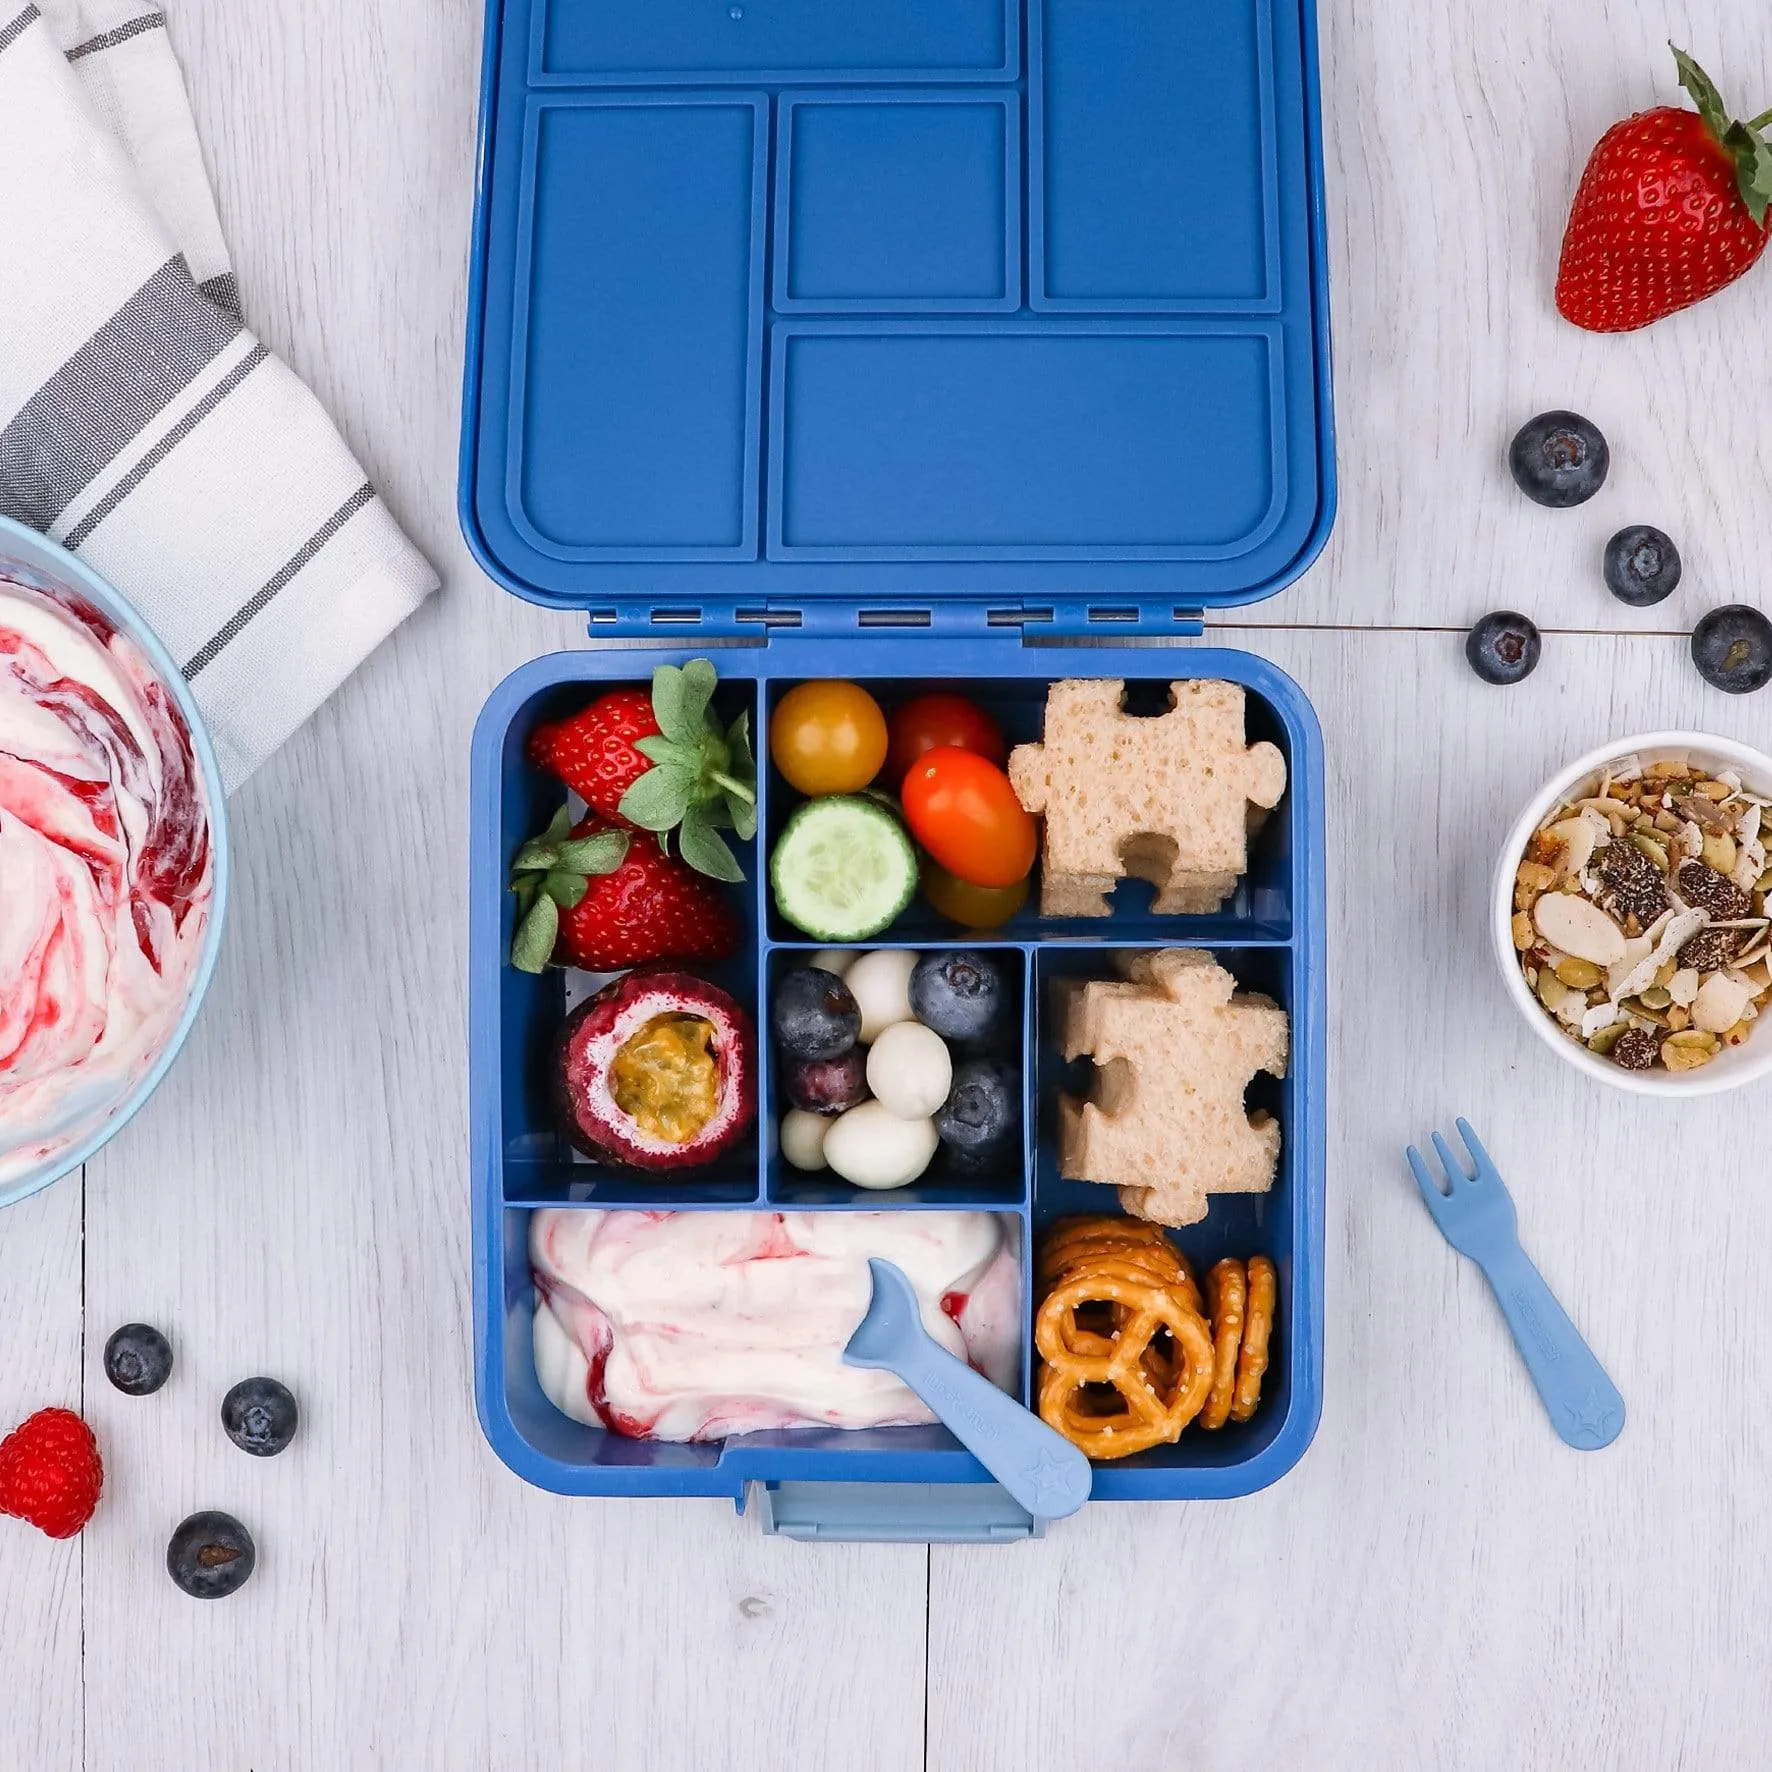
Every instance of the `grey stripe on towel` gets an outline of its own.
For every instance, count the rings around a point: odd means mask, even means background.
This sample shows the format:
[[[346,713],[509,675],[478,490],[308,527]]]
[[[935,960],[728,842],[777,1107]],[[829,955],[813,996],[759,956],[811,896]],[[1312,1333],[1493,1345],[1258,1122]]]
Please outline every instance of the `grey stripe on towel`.
[[[165,28],[167,20],[164,13],[156,11],[141,16],[85,41],[66,52],[66,60],[72,62],[99,51],[110,48],[151,30]]]
[[[36,4],[27,4],[22,11],[0,26],[0,54],[16,40],[41,16]]]
[[[268,348],[259,343],[176,422],[62,538],[62,545],[71,551],[77,550],[106,518],[137,489],[152,471],[258,367],[269,358]]]
[[[372,502],[375,496],[372,486],[366,482],[319,528],[275,576],[250,599],[183,667],[183,674],[189,681],[206,668],[244,629],[321,551],[332,538],[359,512]]]
[[[47,530],[58,516],[127,445],[212,362],[241,329],[239,318],[225,313],[199,291],[180,255],[161,267],[27,402],[0,434],[0,510],[39,530]]]
[[[237,317],[243,314],[236,275],[230,270],[207,279],[199,286],[203,294],[225,312]]]

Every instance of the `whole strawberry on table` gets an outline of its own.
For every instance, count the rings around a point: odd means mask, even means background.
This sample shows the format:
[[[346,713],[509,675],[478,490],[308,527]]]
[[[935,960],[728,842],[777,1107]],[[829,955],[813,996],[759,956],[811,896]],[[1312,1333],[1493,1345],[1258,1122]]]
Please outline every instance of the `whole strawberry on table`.
[[[588,815],[576,822],[563,806],[545,831],[524,844],[514,859],[511,885],[520,902],[511,960],[521,969],[538,973],[551,962],[594,971],[612,971],[666,960],[713,963],[728,957],[738,945],[739,923],[715,882],[741,882],[744,874],[722,832],[748,842],[756,830],[755,775],[747,710],[725,726],[712,705],[717,673],[708,660],[657,668],[650,689],[624,687],[605,692],[573,715],[536,727],[526,747],[529,759],[585,800]]]
[[[1772,110],[1744,123],[1731,117],[1714,83],[1688,55],[1675,48],[1680,85],[1692,96],[1696,111],[1666,105],[1632,116],[1609,129],[1593,150],[1577,189],[1562,246],[1555,293],[1558,312],[1578,326],[1597,333],[1635,330],[1710,296],[1744,274],[1766,250],[1772,194],[1772,146],[1763,133],[1772,123]]]

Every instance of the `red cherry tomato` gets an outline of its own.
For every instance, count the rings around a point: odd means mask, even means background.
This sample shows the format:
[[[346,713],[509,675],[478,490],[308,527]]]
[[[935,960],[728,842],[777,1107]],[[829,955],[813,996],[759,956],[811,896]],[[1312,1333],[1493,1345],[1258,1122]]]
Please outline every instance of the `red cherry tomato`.
[[[891,781],[900,783],[913,765],[928,751],[950,746],[983,756],[1000,767],[1006,760],[1008,747],[1001,731],[989,714],[962,696],[938,692],[919,696],[893,711],[889,718],[890,745],[886,771]]]
[[[988,759],[950,745],[926,752],[911,768],[901,788],[903,810],[912,834],[937,863],[960,879],[976,886],[1002,888],[1027,876],[1037,852],[1037,830],[1033,819],[1021,806],[1005,773]]]

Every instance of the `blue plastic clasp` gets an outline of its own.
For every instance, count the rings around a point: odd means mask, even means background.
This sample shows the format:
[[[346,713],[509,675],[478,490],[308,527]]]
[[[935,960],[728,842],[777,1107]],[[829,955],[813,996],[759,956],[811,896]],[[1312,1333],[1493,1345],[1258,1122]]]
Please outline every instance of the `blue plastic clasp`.
[[[1013,1543],[1043,1536],[1043,1526],[995,1483],[925,1484],[786,1481],[750,1485],[746,1510],[755,1512],[765,1533],[802,1541],[890,1543]]]

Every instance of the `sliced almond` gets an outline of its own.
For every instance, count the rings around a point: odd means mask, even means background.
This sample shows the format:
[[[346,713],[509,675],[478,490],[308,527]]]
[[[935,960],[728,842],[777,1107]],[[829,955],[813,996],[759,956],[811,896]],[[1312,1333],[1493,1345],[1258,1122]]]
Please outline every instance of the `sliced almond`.
[[[1577,894],[1553,892],[1538,898],[1532,913],[1536,928],[1545,941],[1562,952],[1606,968],[1624,958],[1627,940],[1618,925],[1594,904]]]

